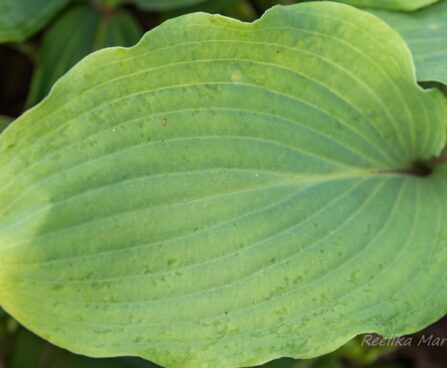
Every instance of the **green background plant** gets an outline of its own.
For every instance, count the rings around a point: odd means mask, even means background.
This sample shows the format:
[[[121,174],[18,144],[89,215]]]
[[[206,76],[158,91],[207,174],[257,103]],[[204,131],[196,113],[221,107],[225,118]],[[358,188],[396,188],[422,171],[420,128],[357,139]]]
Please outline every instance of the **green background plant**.
[[[36,67],[27,102],[27,107],[32,107],[48,94],[52,86],[63,74],[84,57],[92,52],[106,47],[117,46],[129,47],[135,44],[142,37],[142,30],[133,17],[125,10],[120,10],[103,16],[91,6],[82,4],[70,8],[62,14],[44,34],[38,62]]]
[[[416,67],[417,75],[419,81],[436,81],[447,85],[447,22],[447,1],[444,0],[435,5],[410,14],[406,13],[379,11],[372,12],[385,21],[400,33],[404,37],[413,53]]]

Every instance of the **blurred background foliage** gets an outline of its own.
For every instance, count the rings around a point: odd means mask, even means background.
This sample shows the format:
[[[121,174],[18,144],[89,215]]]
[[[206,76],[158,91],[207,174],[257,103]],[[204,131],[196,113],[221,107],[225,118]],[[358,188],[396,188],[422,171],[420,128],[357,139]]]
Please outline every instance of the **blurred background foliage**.
[[[137,43],[141,36],[167,19],[191,12],[201,11],[216,13],[246,21],[252,21],[258,18],[265,10],[274,5],[301,2],[292,0],[73,0],[0,0],[0,132],[16,117],[42,100],[48,93],[55,82],[82,58],[99,49],[114,46],[131,46]],[[95,359],[76,355],[54,346],[29,332],[0,309],[0,368],[155,368],[155,364],[136,358]],[[342,367],[393,368],[447,368],[447,347],[432,347],[424,346],[398,347],[394,346],[370,347],[362,345],[363,337],[359,335],[337,351],[315,359],[307,360],[281,359],[265,364],[263,368],[338,368]],[[421,334],[447,337],[447,318],[415,335],[415,341]]]

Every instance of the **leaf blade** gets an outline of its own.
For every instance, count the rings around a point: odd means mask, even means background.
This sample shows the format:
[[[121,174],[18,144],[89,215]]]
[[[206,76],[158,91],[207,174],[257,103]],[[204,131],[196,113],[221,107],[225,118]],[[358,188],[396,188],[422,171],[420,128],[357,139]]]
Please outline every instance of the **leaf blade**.
[[[273,8],[259,21],[249,25],[218,16],[193,14],[167,22],[146,36],[135,48],[104,50],[85,59],[60,80],[44,102],[15,122],[0,140],[0,165],[6,181],[0,192],[2,213],[0,236],[0,299],[2,306],[23,323],[57,344],[94,356],[137,354],[167,366],[248,366],[284,355],[308,358],[333,350],[356,334],[374,329],[386,335],[411,332],[444,315],[446,239],[442,204],[446,203],[444,167],[428,180],[393,172],[408,167],[416,159],[427,160],[438,154],[446,143],[445,98],[436,90],[422,91],[416,84],[411,55],[402,38],[375,17],[343,5],[322,3]],[[409,305],[416,306],[423,299],[427,304],[406,318]],[[426,272],[412,282],[415,268]],[[411,279],[411,289],[401,286]],[[57,329],[63,319],[65,330]]]

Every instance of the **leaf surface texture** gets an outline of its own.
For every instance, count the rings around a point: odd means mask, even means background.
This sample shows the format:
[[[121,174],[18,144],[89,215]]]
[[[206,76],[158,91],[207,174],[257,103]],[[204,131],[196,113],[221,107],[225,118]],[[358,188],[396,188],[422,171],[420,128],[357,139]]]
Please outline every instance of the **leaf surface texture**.
[[[29,329],[56,344],[79,353],[95,356],[139,355],[167,367],[246,367],[282,356],[308,358],[330,352],[359,333],[375,331],[387,336],[413,332],[442,317],[446,313],[447,209],[447,168],[442,166],[424,178],[401,172],[418,160],[429,160],[440,153],[446,142],[446,98],[437,90],[423,90],[416,84],[410,51],[399,35],[374,16],[345,5],[333,3],[311,3],[270,9],[259,21],[249,24],[218,16],[192,14],[169,21],[147,34],[136,47],[106,49],[85,58],[57,82],[47,99],[14,122],[0,138],[0,261],[0,304]]]

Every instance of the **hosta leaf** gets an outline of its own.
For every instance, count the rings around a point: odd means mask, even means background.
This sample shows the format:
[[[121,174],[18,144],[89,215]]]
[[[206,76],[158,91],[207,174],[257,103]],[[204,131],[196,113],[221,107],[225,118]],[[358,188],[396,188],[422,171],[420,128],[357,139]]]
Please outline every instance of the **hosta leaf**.
[[[118,10],[107,16],[101,16],[98,12],[88,5],[80,5],[67,10],[44,35],[42,44],[41,57],[35,71],[27,103],[31,107],[45,97],[56,80],[80,60],[91,52],[105,47],[116,46],[131,46],[139,40],[142,34],[140,27],[129,13],[125,10]]]
[[[0,0],[0,43],[7,42],[18,42],[22,41],[45,26],[48,21],[60,10],[68,3],[68,0]]]
[[[447,84],[447,1],[444,0],[438,4],[418,11],[414,13],[401,13],[382,11],[375,11],[372,13],[378,16],[389,24],[401,34],[407,42],[413,54],[416,66],[418,80],[423,81],[436,81]]]
[[[364,7],[384,9],[403,11],[414,11],[421,8],[435,3],[440,0],[336,0],[344,3],[349,4],[360,7]]]
[[[260,21],[248,24],[215,15],[192,14],[169,21],[147,34],[134,49],[106,49],[87,57],[58,82],[46,100],[14,122],[0,138],[0,261],[0,304],[25,326],[52,342],[76,352],[94,356],[138,355],[169,367],[232,367],[253,365],[281,356],[308,358],[331,351],[359,333],[375,331],[387,336],[416,331],[446,314],[447,216],[447,165],[436,167],[432,176],[412,163],[439,155],[446,141],[446,99],[438,90],[423,90],[416,84],[410,51],[400,36],[374,16],[342,4],[324,2],[272,8]]]

